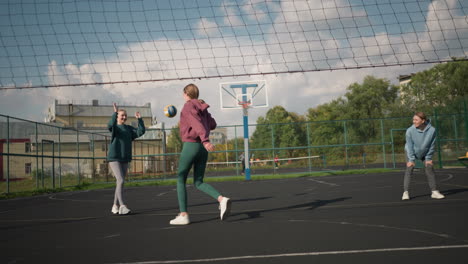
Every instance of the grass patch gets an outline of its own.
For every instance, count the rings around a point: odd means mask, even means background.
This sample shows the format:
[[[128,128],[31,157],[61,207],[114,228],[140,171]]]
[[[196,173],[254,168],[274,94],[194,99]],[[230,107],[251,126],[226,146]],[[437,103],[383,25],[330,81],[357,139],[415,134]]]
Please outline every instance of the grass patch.
[[[357,169],[355,170],[333,171],[326,171],[306,173],[285,174],[269,175],[252,175],[250,179],[254,181],[265,180],[284,179],[306,177],[317,177],[335,175],[347,175],[360,174],[383,173],[399,171],[395,169]],[[8,199],[20,197],[25,197],[70,191],[89,190],[112,188],[116,187],[114,183],[92,183],[86,182],[76,186],[60,188],[44,188],[27,191],[22,191],[0,194],[0,199]],[[126,187],[154,186],[171,185],[177,185],[177,179],[160,179],[158,180],[130,181],[125,182]],[[222,177],[208,177],[203,180],[206,182],[218,182],[241,181],[245,180],[245,176],[226,176]],[[187,183],[189,184],[193,184],[193,180],[188,178]]]

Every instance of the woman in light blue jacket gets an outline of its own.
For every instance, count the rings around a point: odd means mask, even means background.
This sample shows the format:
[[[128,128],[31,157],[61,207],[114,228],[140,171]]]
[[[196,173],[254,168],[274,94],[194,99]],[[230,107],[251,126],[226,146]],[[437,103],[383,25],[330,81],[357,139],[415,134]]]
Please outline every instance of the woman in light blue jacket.
[[[401,200],[408,200],[410,199],[408,191],[411,177],[414,169],[416,160],[421,160],[425,166],[425,172],[432,192],[431,197],[435,199],[441,199],[445,197],[436,188],[435,176],[432,157],[434,153],[436,136],[435,129],[430,123],[426,116],[423,112],[417,112],[413,117],[413,125],[406,130],[406,139],[405,150],[407,157],[406,169],[404,179],[404,192]]]

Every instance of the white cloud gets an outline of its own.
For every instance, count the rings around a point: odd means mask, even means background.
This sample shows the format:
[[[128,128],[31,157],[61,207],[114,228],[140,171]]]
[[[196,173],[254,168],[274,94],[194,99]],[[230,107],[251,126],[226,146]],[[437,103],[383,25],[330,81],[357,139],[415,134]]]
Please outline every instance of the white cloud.
[[[196,29],[197,28],[198,28],[197,33],[202,36],[211,36],[209,37],[215,36],[220,34],[220,32],[217,24],[215,21],[211,21],[206,18],[203,18],[198,21]]]
[[[236,27],[240,26],[244,26],[245,24],[240,15],[240,9],[239,5],[235,4],[229,4],[229,2],[228,1],[224,1],[221,8],[223,13],[224,13],[225,18],[224,19],[224,24],[227,26]]]
[[[166,122],[169,128],[177,123],[178,117],[171,119],[164,116],[162,110],[166,104],[174,104],[180,111],[183,105],[182,88],[192,81],[200,87],[201,95],[211,106],[210,110],[220,125],[242,124],[242,112],[238,110],[220,110],[218,84],[224,82],[258,79],[266,79],[269,91],[270,106],[282,105],[289,111],[305,114],[308,108],[322,104],[343,95],[350,84],[354,82],[361,82],[366,75],[373,75],[379,78],[386,78],[395,83],[399,74],[415,73],[432,65],[374,68],[354,70],[327,71],[217,79],[123,83],[115,82],[133,82],[137,80],[154,80],[188,78],[192,76],[213,76],[249,73],[296,70],[312,70],[318,67],[354,67],[357,63],[369,63],[367,56],[357,59],[357,54],[364,53],[374,56],[374,63],[389,64],[409,60],[408,56],[395,54],[408,52],[408,43],[416,43],[420,54],[431,55],[422,52],[447,44],[443,42],[429,42],[430,38],[438,38],[437,31],[414,34],[391,35],[380,32],[375,36],[357,38],[344,41],[333,40],[333,32],[326,30],[318,31],[316,27],[324,24],[299,23],[310,20],[311,13],[316,21],[336,17],[336,13],[330,11],[330,6],[324,6],[324,11],[317,5],[323,1],[284,2],[281,7],[272,3],[268,10],[286,10],[285,16],[278,16],[271,31],[264,35],[264,40],[242,37],[222,39],[215,22],[204,18],[198,22],[197,27],[206,29],[197,33],[211,38],[207,39],[173,40],[164,38],[134,44],[120,48],[116,56],[98,61],[94,59],[94,64],[75,65],[69,64],[62,66],[53,61],[49,65],[48,73],[52,84],[70,83],[75,84],[98,82],[113,83],[100,86],[81,86],[8,92],[0,91],[0,109],[2,113],[13,113],[21,111],[5,111],[7,107],[16,108],[21,99],[29,104],[24,107],[35,114],[44,112],[43,102],[54,99],[73,100],[99,99],[105,101],[118,101],[135,102],[139,104],[151,102],[153,113],[160,122]],[[241,10],[251,19],[266,19],[262,10],[254,10],[254,6],[263,2],[251,1],[240,10],[235,6],[224,3],[223,8],[226,13],[226,25],[244,26],[244,23],[239,15]],[[432,21],[442,14],[437,11],[444,8],[444,1],[436,1],[429,7],[427,30],[433,29]],[[339,15],[350,14],[366,17],[365,10],[353,8],[344,0],[337,3]],[[263,115],[269,110],[261,108],[249,111],[250,123],[255,123],[258,117]],[[338,55],[346,59],[341,62],[324,60]],[[463,33],[465,37],[468,32],[452,30],[447,36]],[[457,5],[456,1],[448,1],[449,6]],[[316,60],[323,57],[323,61],[310,62],[312,58]],[[311,12],[302,12],[310,7],[314,7]],[[322,47],[317,45],[325,45],[329,50],[324,51]],[[40,103],[34,98],[44,98]],[[465,20],[466,16],[455,18]],[[288,31],[298,31],[290,35]]]
[[[264,3],[257,1],[247,1],[242,5],[241,9],[246,15],[248,19],[252,21],[256,21],[258,23],[264,21],[267,17],[268,15],[264,10],[260,9],[260,5]]]

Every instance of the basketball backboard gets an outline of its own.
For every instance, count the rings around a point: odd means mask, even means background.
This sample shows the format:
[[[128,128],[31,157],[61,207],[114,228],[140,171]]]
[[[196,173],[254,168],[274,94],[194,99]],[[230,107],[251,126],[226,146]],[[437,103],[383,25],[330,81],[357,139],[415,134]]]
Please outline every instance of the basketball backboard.
[[[241,109],[247,107],[251,108],[268,107],[268,96],[266,82],[265,80],[259,80],[257,81],[245,81],[224,83],[220,83],[220,95],[221,109]]]

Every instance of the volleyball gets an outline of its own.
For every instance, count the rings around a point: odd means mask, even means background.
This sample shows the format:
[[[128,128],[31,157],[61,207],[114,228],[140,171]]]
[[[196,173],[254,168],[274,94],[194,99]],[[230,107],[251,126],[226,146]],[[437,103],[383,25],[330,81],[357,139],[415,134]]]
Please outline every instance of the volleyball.
[[[167,105],[164,109],[164,112],[166,116],[171,118],[175,116],[177,114],[177,110],[175,106],[171,105]]]

